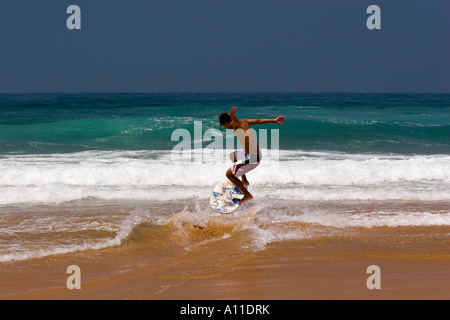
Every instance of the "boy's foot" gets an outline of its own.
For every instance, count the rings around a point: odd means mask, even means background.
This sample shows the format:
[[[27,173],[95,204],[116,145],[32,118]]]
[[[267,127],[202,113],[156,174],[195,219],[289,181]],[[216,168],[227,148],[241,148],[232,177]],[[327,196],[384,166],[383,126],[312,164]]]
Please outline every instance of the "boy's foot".
[[[241,205],[246,202],[254,198],[253,197],[252,195],[247,195],[245,196],[240,200],[236,203],[239,205]]]

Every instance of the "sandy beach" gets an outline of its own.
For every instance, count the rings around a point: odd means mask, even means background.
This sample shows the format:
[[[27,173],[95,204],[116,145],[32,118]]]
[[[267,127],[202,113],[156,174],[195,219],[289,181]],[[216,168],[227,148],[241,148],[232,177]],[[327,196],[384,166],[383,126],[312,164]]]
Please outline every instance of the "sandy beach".
[[[407,240],[412,230],[396,229],[382,227],[363,230],[356,230],[351,237],[323,237],[319,239],[283,241],[268,245],[265,250],[244,253],[224,250],[222,241],[214,241],[185,250],[161,252],[151,248],[152,240],[137,243],[130,239],[122,246],[22,261],[2,263],[0,271],[0,299],[87,299],[104,300],[108,299],[185,300],[256,300],[363,299],[415,299],[446,300],[450,298],[450,264],[448,236],[450,227],[417,227],[413,234],[423,234],[420,246],[416,240],[397,242],[393,241],[397,236]],[[66,283],[69,276],[66,272],[69,265],[79,265],[81,272],[81,289],[68,290]],[[366,283],[369,276],[366,269],[373,264],[380,267],[381,289],[369,290]],[[390,243],[380,243],[380,238],[389,239]],[[433,241],[433,249],[429,248],[429,241]]]

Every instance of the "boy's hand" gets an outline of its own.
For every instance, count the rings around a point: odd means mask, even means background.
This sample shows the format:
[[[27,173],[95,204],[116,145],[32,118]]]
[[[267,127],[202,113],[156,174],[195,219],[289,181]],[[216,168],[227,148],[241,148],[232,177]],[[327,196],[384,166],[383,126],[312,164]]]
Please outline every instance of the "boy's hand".
[[[284,116],[280,116],[276,118],[275,121],[276,124],[283,124],[284,120],[285,122],[286,120]]]
[[[235,115],[235,113],[237,109],[237,107],[233,107],[230,111],[229,115],[232,117],[236,116]]]

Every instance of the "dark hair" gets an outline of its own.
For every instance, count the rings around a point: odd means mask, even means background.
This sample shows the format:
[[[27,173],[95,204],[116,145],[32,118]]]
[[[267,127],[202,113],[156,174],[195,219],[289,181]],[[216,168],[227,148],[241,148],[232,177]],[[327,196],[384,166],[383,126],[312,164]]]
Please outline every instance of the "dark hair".
[[[222,126],[223,125],[228,122],[229,123],[233,122],[232,121],[231,116],[227,113],[222,113],[219,118],[219,122]]]

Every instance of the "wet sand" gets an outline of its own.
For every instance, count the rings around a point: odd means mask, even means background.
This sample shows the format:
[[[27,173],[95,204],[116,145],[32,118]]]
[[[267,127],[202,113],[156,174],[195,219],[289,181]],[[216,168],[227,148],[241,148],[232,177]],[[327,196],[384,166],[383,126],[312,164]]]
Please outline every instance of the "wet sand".
[[[219,243],[200,246],[181,254],[167,254],[152,255],[151,248],[131,242],[119,247],[21,261],[2,263],[0,273],[0,299],[87,299],[212,300],[292,300],[315,299],[445,299],[450,299],[450,263],[447,237],[450,231],[449,227],[423,228],[433,237],[433,243],[441,243],[433,250],[411,250],[411,244],[406,243],[387,250],[386,246],[376,246],[373,241],[380,236],[392,236],[400,231],[389,228],[378,228],[367,230],[365,238],[328,238],[279,242],[268,245],[266,249],[249,254],[222,255]],[[69,276],[66,272],[67,267],[74,264],[79,265],[81,272],[81,290],[69,290],[65,284]],[[366,283],[369,276],[366,272],[369,265],[378,265],[381,271],[381,290],[368,290]],[[206,252],[211,253],[205,258]]]

